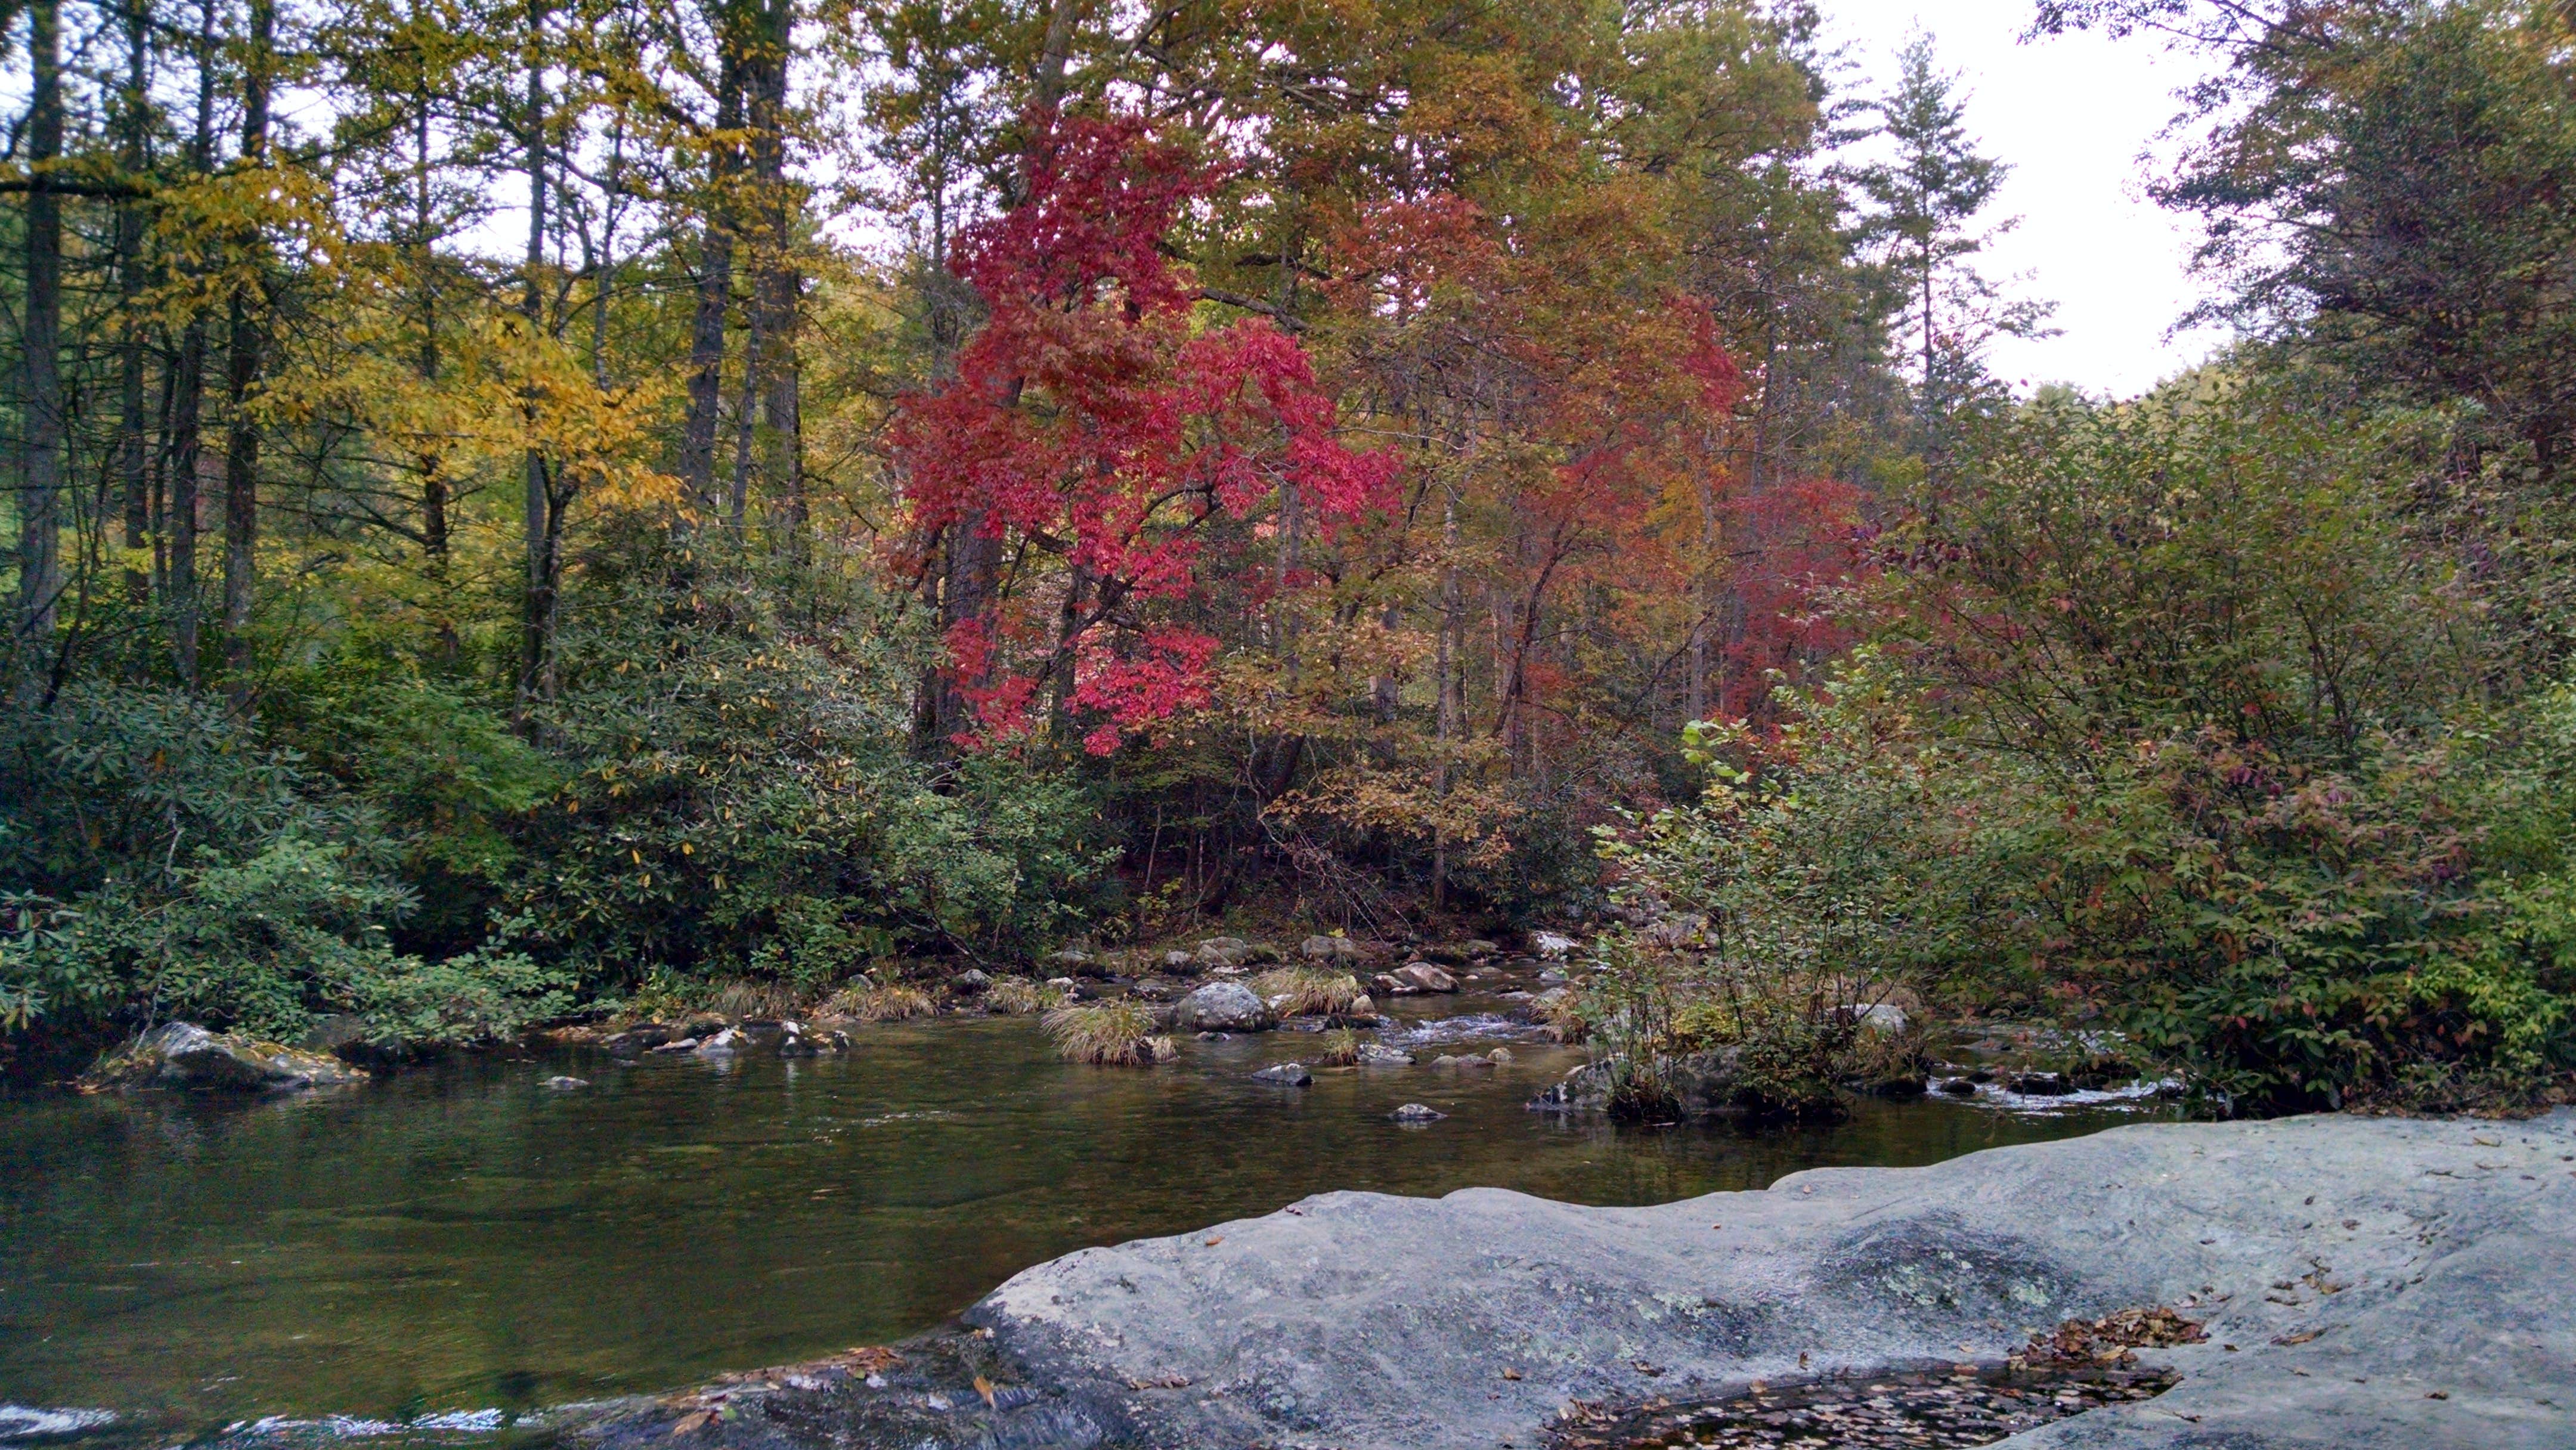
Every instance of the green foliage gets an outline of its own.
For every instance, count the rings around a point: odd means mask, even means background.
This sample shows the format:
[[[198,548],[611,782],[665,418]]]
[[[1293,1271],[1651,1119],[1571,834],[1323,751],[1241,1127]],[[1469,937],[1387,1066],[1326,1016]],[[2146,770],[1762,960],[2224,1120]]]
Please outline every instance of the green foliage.
[[[321,1012],[358,1012],[381,1039],[455,1041],[496,1034],[561,1010],[560,983],[521,957],[482,949],[436,963],[395,952],[388,935],[416,901],[395,870],[403,852],[373,811],[293,751],[268,745],[210,699],[181,692],[84,683],[62,692],[50,709],[14,712],[0,762],[0,879],[10,885],[11,923],[0,949],[9,1025],[25,1026],[41,1013],[63,1025],[188,1017],[269,1037],[294,1038]]]
[[[2103,409],[2053,402],[1981,439],[1965,485],[1925,510],[1885,576],[1856,602],[1877,635],[1822,688],[1785,697],[1791,724],[1771,738],[1729,728],[1693,732],[1715,782],[1697,806],[1660,815],[1609,847],[1641,891],[1706,916],[1714,954],[1691,987],[1696,1035],[1761,1045],[1790,1080],[1837,1003],[1887,987],[2116,1027],[2215,1102],[2250,1111],[2374,1099],[2434,1105],[2530,1095],[2576,1062],[2562,902],[2576,792],[2564,691],[2517,710],[2483,709],[2480,665],[2493,657],[2473,598],[2401,508],[2425,423],[2404,415],[2345,434],[2251,394]]]
[[[391,1047],[426,1045],[471,1045],[510,1040],[531,1026],[562,1014],[572,1005],[571,977],[497,944],[433,963],[406,956],[354,981],[350,995],[372,1041]]]
[[[934,769],[908,751],[908,697],[927,657],[887,604],[850,575],[699,568],[642,545],[624,574],[599,578],[587,607],[567,619],[562,693],[548,716],[569,769],[521,831],[522,846],[544,864],[512,881],[507,899],[532,919],[532,938],[606,981],[632,980],[657,963],[699,975],[749,973],[818,991],[882,957],[931,946],[982,955],[1032,952],[1079,921],[1083,883],[1101,863],[1084,836],[1092,816],[1071,782],[992,756]]]

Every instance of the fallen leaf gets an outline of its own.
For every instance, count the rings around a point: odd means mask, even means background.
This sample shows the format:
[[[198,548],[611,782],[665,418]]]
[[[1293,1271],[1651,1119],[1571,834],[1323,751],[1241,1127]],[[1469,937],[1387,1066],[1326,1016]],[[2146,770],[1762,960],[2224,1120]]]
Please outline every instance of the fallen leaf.
[[[2319,1329],[2310,1329],[2285,1334],[2274,1337],[2271,1342],[2276,1345],[2295,1345],[2309,1342],[2319,1338],[2323,1331]]]
[[[987,1378],[979,1374],[973,1379],[973,1385],[976,1391],[983,1399],[989,1408],[996,1408],[994,1387]]]
[[[1501,1371],[1501,1378],[1510,1381],[1518,1381],[1522,1379],[1522,1374],[1518,1369],[1507,1367]]]
[[[703,1428],[716,1418],[712,1410],[701,1410],[682,1418],[672,1426],[670,1433],[675,1436],[691,1434]]]
[[[1204,1241],[1205,1245],[1211,1247],[1219,1245],[1223,1242],[1223,1235],[1215,1235],[1209,1237]]]

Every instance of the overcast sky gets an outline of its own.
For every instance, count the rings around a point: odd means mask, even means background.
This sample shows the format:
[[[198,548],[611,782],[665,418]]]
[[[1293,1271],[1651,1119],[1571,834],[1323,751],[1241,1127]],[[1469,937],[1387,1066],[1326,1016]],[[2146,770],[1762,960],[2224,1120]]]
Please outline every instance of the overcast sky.
[[[2019,383],[2071,382],[2092,391],[2132,394],[2205,358],[2220,339],[2209,332],[2167,341],[2164,334],[2195,294],[2186,266],[2194,232],[2144,197],[2139,158],[2178,109],[2172,92],[2196,76],[2196,57],[2171,55],[2148,37],[2115,42],[2090,34],[2017,42],[2034,8],[2029,0],[1822,0],[1829,39],[1845,46],[1861,73],[1845,80],[1875,94],[1895,73],[1895,54],[1917,22],[1933,35],[1944,70],[1964,72],[1968,125],[1986,152],[2014,165],[1993,213],[2024,218],[1988,257],[1990,276],[2027,271],[2021,292],[2057,302],[2054,339],[1999,341],[1992,357],[2000,377]]]

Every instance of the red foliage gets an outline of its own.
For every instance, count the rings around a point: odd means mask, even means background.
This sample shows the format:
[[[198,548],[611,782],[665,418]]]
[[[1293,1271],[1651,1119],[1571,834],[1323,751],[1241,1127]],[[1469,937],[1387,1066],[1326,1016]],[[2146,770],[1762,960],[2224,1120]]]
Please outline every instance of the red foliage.
[[[1190,287],[1160,248],[1180,209],[1221,178],[1135,118],[1061,118],[1041,125],[1026,168],[1027,200],[963,234],[950,265],[982,295],[990,320],[961,353],[955,381],[905,401],[892,430],[914,524],[924,537],[958,526],[1004,542],[1022,584],[949,632],[956,680],[989,738],[1030,731],[1051,703],[1090,723],[1085,745],[1103,754],[1129,733],[1203,702],[1218,640],[1187,623],[1185,606],[1213,572],[1238,566],[1207,538],[1211,519],[1249,517],[1296,488],[1309,518],[1328,531],[1386,496],[1396,467],[1392,454],[1354,453],[1335,438],[1336,415],[1299,343],[1262,319],[1192,333]]]

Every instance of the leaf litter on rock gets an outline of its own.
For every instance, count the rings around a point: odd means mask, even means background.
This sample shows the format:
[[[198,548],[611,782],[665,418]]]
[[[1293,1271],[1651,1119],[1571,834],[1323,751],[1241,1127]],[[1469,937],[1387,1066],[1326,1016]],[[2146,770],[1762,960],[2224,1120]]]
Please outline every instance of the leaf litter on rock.
[[[2140,1367],[2133,1350],[2202,1342],[2201,1326],[2163,1307],[2125,1310],[2096,1320],[2071,1320],[2040,1334],[2002,1365],[1859,1375],[1845,1373],[1776,1384],[1758,1380],[1738,1396],[1684,1405],[1662,1397],[1626,1406],[1578,1401],[1568,1406],[1549,1434],[1554,1450],[1646,1450],[1650,1447],[1721,1447],[1725,1450],[1940,1450],[1987,1445],[2062,1418],[2108,1405],[2149,1400],[2179,1381],[2171,1371]]]

